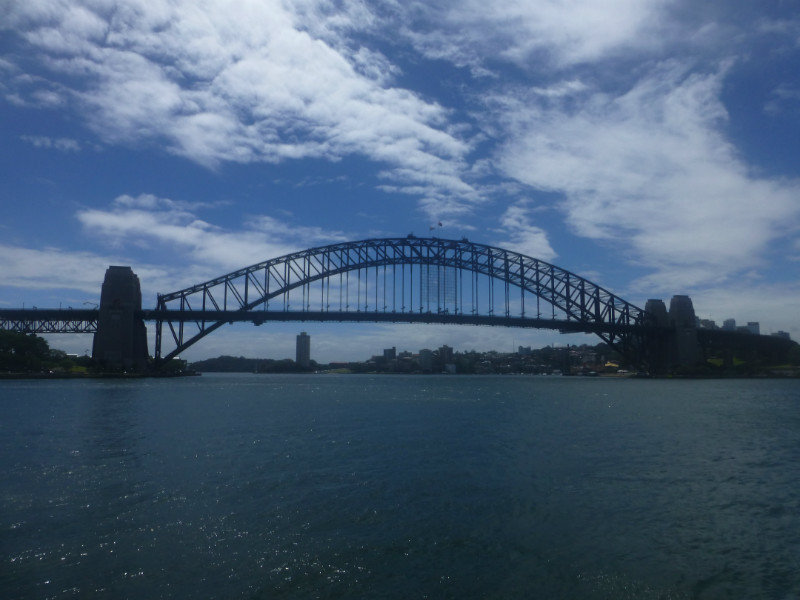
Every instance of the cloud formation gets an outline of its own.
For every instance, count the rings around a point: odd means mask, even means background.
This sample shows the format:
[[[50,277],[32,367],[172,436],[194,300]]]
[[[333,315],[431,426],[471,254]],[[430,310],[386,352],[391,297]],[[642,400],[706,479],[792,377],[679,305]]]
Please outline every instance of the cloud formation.
[[[505,128],[514,135],[498,152],[497,160],[508,175],[535,188],[564,195],[560,206],[575,233],[586,238],[615,241],[621,247],[629,246],[633,261],[655,270],[645,283],[657,289],[683,288],[723,281],[733,274],[759,266],[770,243],[791,232],[798,225],[800,182],[766,179],[751,171],[723,133],[728,114],[719,98],[725,70],[704,74],[690,73],[679,64],[666,63],[620,95],[596,90],[580,90],[566,101],[544,102],[525,92],[512,101],[505,97]]]
[[[53,138],[46,136],[37,136],[23,135],[20,139],[38,148],[49,149],[53,149],[64,152],[75,152],[80,151],[81,147],[79,143],[76,140],[67,138]]]
[[[48,290],[57,289],[78,290],[97,298],[107,267],[112,264],[133,264],[131,260],[120,255],[102,255],[94,252],[67,250],[54,247],[36,249],[0,244],[0,254],[5,258],[0,263],[0,280],[3,286],[17,287],[32,290]],[[152,287],[169,281],[166,270],[159,267],[140,263],[135,266],[136,273]]]
[[[153,0],[110,5],[91,1],[43,0],[35,3],[13,2],[6,28],[18,30],[40,54],[48,72],[70,77],[70,87],[57,87],[63,100],[77,104],[96,132],[107,142],[129,144],[164,144],[171,152],[213,168],[221,162],[278,162],[291,159],[322,158],[335,161],[350,155],[361,155],[382,165],[382,176],[402,191],[408,188],[429,198],[457,197],[463,202],[477,201],[479,193],[461,177],[471,143],[449,125],[448,109],[391,84],[393,69],[381,53],[349,45],[335,32],[356,27],[356,19],[369,21],[367,9],[345,2],[350,11],[326,11],[323,3],[305,2],[291,8],[278,0],[232,3],[213,0],[203,2]],[[15,94],[25,93],[23,81],[18,79]]]
[[[520,253],[547,261],[552,261],[557,255],[551,246],[546,231],[530,222],[530,210],[522,203],[518,203],[506,209],[501,218],[502,231],[506,233],[507,239],[496,243],[502,247],[511,248]]]
[[[663,0],[542,0],[535,2],[520,2],[513,0],[501,0],[487,3],[476,0],[461,2],[436,2],[422,5],[416,4],[405,12],[404,20],[412,24],[403,31],[420,51],[432,57],[450,60],[457,64],[472,67],[479,73],[490,74],[486,69],[487,59],[508,61],[525,68],[539,68],[544,65],[560,69],[583,63],[591,63],[633,48],[641,49],[653,45],[655,31],[660,30],[665,6],[670,3]]]
[[[267,215],[252,216],[237,230],[224,229],[198,217],[195,211],[206,205],[180,202],[145,194],[136,197],[125,195],[116,198],[109,209],[83,209],[76,216],[90,235],[103,237],[113,247],[136,245],[151,246],[155,244],[181,254],[193,270],[205,269],[205,278],[218,274],[207,269],[235,269],[317,244],[346,240],[348,236],[338,231],[326,231],[316,226],[294,226]]]

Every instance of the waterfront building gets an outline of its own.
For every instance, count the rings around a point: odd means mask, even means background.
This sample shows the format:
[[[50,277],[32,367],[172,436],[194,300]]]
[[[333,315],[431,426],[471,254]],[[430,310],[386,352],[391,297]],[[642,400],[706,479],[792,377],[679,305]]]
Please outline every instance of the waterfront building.
[[[723,321],[722,330],[727,331],[736,331],[736,323],[735,319],[730,318],[732,319],[727,319]]]

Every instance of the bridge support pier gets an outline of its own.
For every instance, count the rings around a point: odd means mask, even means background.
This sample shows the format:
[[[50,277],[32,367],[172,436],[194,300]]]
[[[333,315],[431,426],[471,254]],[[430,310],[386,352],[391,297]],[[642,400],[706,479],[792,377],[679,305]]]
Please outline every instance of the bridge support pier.
[[[674,295],[670,301],[669,318],[674,329],[673,364],[677,366],[690,366],[695,365],[701,360],[702,356],[697,330],[696,318],[692,302],[689,296],[683,295]]]
[[[111,368],[142,371],[147,369],[148,357],[146,330],[143,319],[136,316],[141,309],[141,292],[139,279],[129,266],[110,266],[106,272],[102,288],[97,330],[94,337],[92,357]]]
[[[643,342],[645,354],[645,361],[652,375],[662,375],[667,373],[672,365],[673,332],[669,329],[670,321],[664,301],[660,299],[648,299],[645,305],[645,310],[650,316],[653,328],[646,333]]]
[[[669,312],[661,299],[649,299],[645,306],[645,311],[650,314],[656,332],[646,336],[647,362],[653,374],[664,374],[676,368],[696,365],[701,360],[702,356],[697,330],[695,315],[691,299],[684,295],[676,295],[671,298]]]

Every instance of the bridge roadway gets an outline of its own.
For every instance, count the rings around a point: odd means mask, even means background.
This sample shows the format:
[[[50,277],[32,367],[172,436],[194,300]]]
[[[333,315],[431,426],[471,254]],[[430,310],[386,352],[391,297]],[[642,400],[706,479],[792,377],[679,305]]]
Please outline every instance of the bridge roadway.
[[[136,317],[150,322],[217,323],[249,322],[259,325],[269,321],[288,322],[378,322],[460,324],[547,329],[557,330],[563,333],[631,333],[642,330],[643,326],[620,324],[582,322],[575,320],[530,318],[526,317],[423,312],[317,311],[266,311],[262,310],[204,311],[200,310],[192,311],[144,309],[134,313]],[[37,309],[0,309],[0,329],[30,333],[96,333],[99,309]]]

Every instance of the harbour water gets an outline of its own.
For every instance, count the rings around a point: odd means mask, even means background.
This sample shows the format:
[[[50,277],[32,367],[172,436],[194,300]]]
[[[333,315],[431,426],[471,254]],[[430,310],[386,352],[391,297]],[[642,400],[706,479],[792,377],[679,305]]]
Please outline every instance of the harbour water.
[[[205,375],[196,378],[141,380],[0,381],[0,598],[67,598],[605,598],[800,598],[800,382],[793,380],[650,380],[552,377],[474,376]]]

